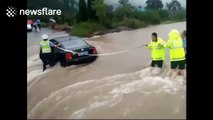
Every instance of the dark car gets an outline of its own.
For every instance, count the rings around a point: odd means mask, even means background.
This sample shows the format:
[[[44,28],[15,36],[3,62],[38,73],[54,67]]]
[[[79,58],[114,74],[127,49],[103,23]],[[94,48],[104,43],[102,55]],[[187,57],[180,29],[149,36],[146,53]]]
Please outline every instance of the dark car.
[[[50,41],[56,45],[60,44],[59,48],[52,48],[52,53],[54,57],[55,61],[60,61],[62,67],[63,65],[64,67],[68,65],[73,64],[80,61],[87,60],[95,60],[97,57],[93,55],[98,53],[95,47],[91,45],[89,45],[86,41],[79,37],[73,36],[64,36],[66,37],[62,37],[51,39]],[[73,52],[75,53],[71,52],[69,51],[75,51]],[[58,49],[61,48],[63,49]],[[64,49],[66,50],[61,50]],[[67,49],[68,51],[66,51]]]

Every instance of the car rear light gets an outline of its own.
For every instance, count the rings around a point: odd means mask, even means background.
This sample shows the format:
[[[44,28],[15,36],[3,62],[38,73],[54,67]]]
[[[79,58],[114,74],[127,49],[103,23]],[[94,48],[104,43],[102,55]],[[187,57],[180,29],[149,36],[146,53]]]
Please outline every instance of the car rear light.
[[[93,54],[97,54],[97,51],[95,47],[93,47],[92,50],[93,50]]]
[[[66,53],[65,56],[66,61],[67,60],[71,60],[72,58],[72,54],[70,53]]]

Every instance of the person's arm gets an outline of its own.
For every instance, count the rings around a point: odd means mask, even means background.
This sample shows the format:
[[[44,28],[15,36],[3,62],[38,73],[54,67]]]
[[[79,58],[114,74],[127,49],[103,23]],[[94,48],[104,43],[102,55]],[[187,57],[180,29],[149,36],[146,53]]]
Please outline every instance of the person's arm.
[[[50,41],[50,46],[52,47],[56,47],[60,46],[60,44],[56,45]]]
[[[183,45],[185,52],[186,55],[186,39],[183,40]]]
[[[148,49],[152,49],[152,42],[150,42],[147,46]]]
[[[166,45],[165,41],[163,41],[160,37],[158,40],[158,46],[161,48],[165,48],[165,43]]]
[[[56,45],[50,41],[50,47],[56,47]]]
[[[171,40],[167,40],[169,41],[163,46],[166,48],[172,48],[172,44]]]
[[[186,48],[186,39],[184,39],[183,42],[184,48]]]

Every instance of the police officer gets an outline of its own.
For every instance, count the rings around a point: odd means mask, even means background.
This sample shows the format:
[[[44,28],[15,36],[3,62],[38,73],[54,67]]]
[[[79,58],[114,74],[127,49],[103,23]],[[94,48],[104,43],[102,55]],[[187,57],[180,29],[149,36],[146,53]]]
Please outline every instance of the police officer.
[[[47,70],[46,69],[46,65],[49,64],[51,65],[49,66],[53,66],[53,58],[51,52],[51,47],[57,47],[60,45],[56,45],[48,40],[48,35],[44,34],[42,36],[42,41],[40,43],[40,59],[42,60],[43,64],[43,71]]]
[[[176,77],[179,74],[185,77],[186,76],[185,65],[185,55],[183,43],[183,40],[182,40],[178,30],[174,29],[169,33],[169,39],[166,45],[166,47],[170,49],[170,54],[171,70],[171,75],[170,75],[172,79]]]
[[[152,60],[151,67],[155,67],[157,64],[157,67],[162,68],[163,64],[163,61],[165,57],[165,49],[164,45],[165,43],[162,39],[157,36],[157,33],[153,32],[155,33],[152,33],[152,40],[148,46],[147,44],[148,49],[152,50],[151,51],[152,56]]]

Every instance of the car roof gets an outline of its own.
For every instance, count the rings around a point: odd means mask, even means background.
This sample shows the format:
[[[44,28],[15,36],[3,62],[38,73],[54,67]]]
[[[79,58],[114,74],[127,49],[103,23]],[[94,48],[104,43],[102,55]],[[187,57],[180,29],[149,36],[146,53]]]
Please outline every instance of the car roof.
[[[74,36],[64,36],[62,37],[52,38],[58,42],[62,42],[70,40],[77,40],[81,39],[82,40],[80,37]]]

